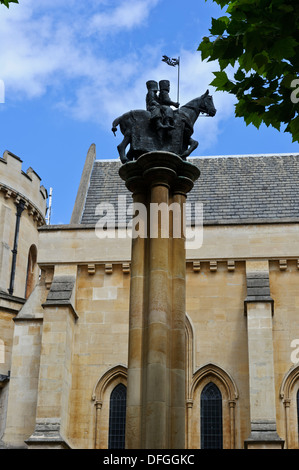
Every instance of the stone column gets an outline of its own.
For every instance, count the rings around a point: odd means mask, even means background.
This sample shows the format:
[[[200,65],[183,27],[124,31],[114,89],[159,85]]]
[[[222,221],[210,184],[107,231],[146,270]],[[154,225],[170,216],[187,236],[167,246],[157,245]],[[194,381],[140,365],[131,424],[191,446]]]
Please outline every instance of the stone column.
[[[245,300],[245,311],[247,316],[249,370],[250,402],[251,429],[251,433],[249,437],[245,442],[245,448],[250,449],[262,448],[266,449],[279,448],[283,448],[284,441],[277,435],[276,424],[275,389],[274,372],[273,343],[272,331],[273,301],[270,295],[269,276],[269,271],[268,262],[258,261],[260,262],[248,261],[246,265],[247,287],[247,297]]]
[[[130,305],[127,412],[126,448],[159,449],[183,449],[185,444],[185,273],[184,206],[186,195],[193,187],[193,183],[200,175],[198,168],[175,155],[167,152],[150,152],[139,157],[137,161],[124,164],[120,170],[120,175],[133,195],[134,202],[142,202],[147,210],[143,222],[147,229],[144,238],[132,238],[132,259]]]
[[[143,324],[145,313],[145,307],[147,299],[146,280],[146,251],[147,238],[137,237],[137,238],[132,237],[132,244],[131,266],[130,297],[129,333],[128,356],[128,376],[127,391],[126,446],[131,449],[137,449],[142,448],[141,441],[141,419],[142,399],[143,347]],[[146,204],[146,197],[137,182],[134,186],[133,199],[134,204]],[[147,227],[147,218],[143,222]]]
[[[62,266],[55,266],[53,281],[46,301],[43,305],[44,310],[38,391],[35,431],[26,442],[29,448],[47,449],[45,448],[60,449],[70,448],[67,438],[70,407],[70,394],[72,379],[72,360],[75,323],[78,317],[75,308],[75,290],[77,266]]]

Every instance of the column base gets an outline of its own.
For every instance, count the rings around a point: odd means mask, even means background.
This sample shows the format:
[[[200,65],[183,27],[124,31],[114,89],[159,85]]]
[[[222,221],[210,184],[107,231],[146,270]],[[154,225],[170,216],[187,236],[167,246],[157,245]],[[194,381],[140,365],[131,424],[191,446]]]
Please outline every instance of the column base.
[[[70,444],[61,436],[60,431],[60,421],[56,419],[46,419],[38,422],[34,432],[29,439],[25,441],[29,449],[71,449]]]
[[[248,439],[244,440],[244,449],[284,449],[284,440],[279,437],[276,430],[276,423],[270,422],[251,422],[251,433]]]

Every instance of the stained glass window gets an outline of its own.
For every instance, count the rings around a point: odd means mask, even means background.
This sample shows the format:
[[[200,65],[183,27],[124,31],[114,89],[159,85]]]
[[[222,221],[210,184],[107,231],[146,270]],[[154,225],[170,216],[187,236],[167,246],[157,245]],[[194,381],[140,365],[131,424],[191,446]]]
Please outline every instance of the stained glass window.
[[[113,390],[110,397],[109,427],[109,436],[108,449],[125,449],[125,432],[126,410],[126,387],[122,384],[118,384]]]
[[[221,449],[223,446],[223,436],[222,413],[222,398],[221,393],[217,386],[214,383],[210,382],[204,388],[201,395],[201,449]]]

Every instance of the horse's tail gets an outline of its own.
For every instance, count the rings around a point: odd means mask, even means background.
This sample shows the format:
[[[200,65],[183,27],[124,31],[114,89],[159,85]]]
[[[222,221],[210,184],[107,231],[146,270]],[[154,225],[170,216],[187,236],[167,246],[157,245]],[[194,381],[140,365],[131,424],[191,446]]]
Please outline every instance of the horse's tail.
[[[113,121],[112,128],[112,132],[116,135],[117,128],[118,124],[122,133],[127,132],[125,131],[129,128],[130,129],[132,125],[132,121],[136,121],[135,122],[139,121],[141,115],[145,115],[143,114],[149,112],[142,110],[132,110],[128,112],[117,118]]]
[[[116,118],[113,122],[112,127],[112,129],[111,129],[115,136],[116,136],[117,126],[119,125],[120,121],[120,117]]]

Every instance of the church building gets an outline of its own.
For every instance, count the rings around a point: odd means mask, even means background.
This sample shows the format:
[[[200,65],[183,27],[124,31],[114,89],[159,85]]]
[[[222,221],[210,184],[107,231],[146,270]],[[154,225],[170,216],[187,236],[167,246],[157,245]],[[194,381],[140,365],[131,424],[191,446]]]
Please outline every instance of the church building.
[[[129,322],[132,237],[128,225],[131,215],[132,197],[119,175],[121,161],[97,159],[95,145],[91,145],[87,154],[70,223],[65,225],[47,225],[45,220],[48,194],[39,177],[31,168],[24,173],[20,158],[7,151],[0,160],[0,448],[60,449],[121,449],[126,447],[126,415],[129,348],[134,352],[135,344],[129,344]],[[185,449],[299,449],[299,154],[276,154],[203,157],[189,157],[188,161],[200,169],[200,175],[187,197],[191,213],[189,231],[196,242],[186,243],[185,374]],[[202,224],[194,225],[196,207],[203,210]],[[107,231],[101,230],[103,219],[107,222]],[[113,215],[117,223],[112,226]]]

